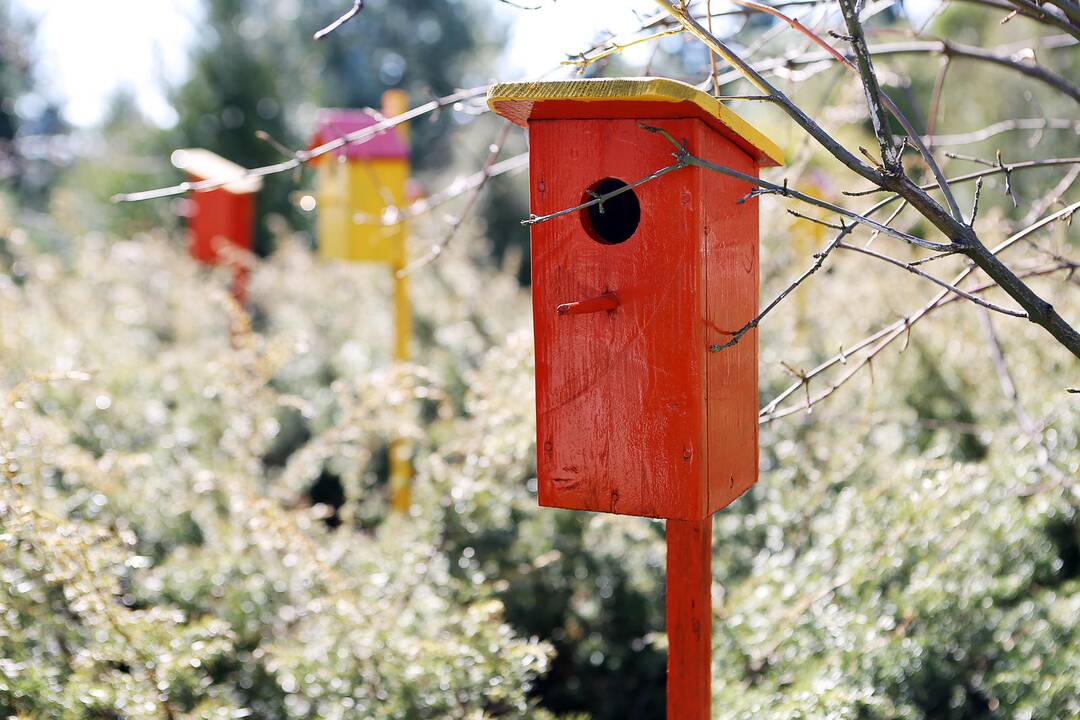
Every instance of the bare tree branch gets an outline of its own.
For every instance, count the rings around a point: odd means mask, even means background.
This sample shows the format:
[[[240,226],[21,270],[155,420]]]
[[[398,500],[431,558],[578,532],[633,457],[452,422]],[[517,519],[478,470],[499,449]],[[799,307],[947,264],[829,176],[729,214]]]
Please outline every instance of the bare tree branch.
[[[414,218],[419,217],[469,192],[482,188],[488,179],[521,170],[528,167],[528,153],[525,152],[495,163],[468,176],[459,177],[441,190],[401,208],[397,212],[385,213],[377,216],[358,213],[353,214],[353,221],[390,226],[398,225]]]
[[[1028,0],[1013,0],[1009,3],[1005,0],[962,0],[962,1],[994,8],[1009,13],[1016,13],[1026,17],[1061,29],[1080,39],[1080,28],[1072,23],[1060,13],[1055,12]]]
[[[1064,481],[1064,474],[1051,460],[1049,451],[1043,441],[1039,430],[1026,411],[1021,400],[1007,362],[1004,350],[988,312],[982,311],[979,316],[990,342],[991,354],[1003,393],[1013,406],[1013,410],[1021,429],[1036,449],[1036,461],[1057,482]]]
[[[1027,131],[1062,130],[1072,131],[1080,138],[1080,120],[1073,120],[1061,118],[1021,118],[1001,121],[977,130],[965,133],[934,135],[926,135],[923,139],[928,145],[941,146],[955,146],[978,143],[1005,132],[1017,130]]]
[[[915,311],[867,336],[848,349],[838,353],[804,374],[804,378],[788,387],[763,407],[759,416],[759,422],[764,423],[799,412],[826,398],[853,377],[895,339],[906,334],[915,323],[959,297],[944,289],[927,303]],[[816,397],[812,397],[805,406],[801,404],[778,409],[781,403],[792,395],[806,388],[808,383],[837,364],[846,364],[850,357],[870,347],[862,362],[851,368]],[[999,254],[1034,233],[1057,221],[1070,216],[1080,208],[1080,201],[1045,217],[1017,232],[991,250],[995,254]],[[1075,266],[1067,262],[1060,262],[1049,267],[1023,273],[1027,278],[1065,270],[1075,272]],[[949,284],[957,286],[976,269],[976,264],[970,263]],[[974,294],[997,287],[997,283],[991,282],[968,292]]]
[[[471,212],[489,179],[495,175],[494,170],[498,156],[502,149],[513,125],[507,121],[503,126],[496,141],[490,145],[488,155],[472,187],[473,191],[461,212],[454,219],[449,222],[450,229],[439,243],[432,246],[426,254],[411,262],[397,273],[399,277],[403,277],[439,258],[452,241],[457,232]]]
[[[649,132],[661,134],[676,148],[676,159],[686,165],[691,165],[723,174],[745,182],[758,189],[750,191],[752,195],[775,194],[796,199],[806,203],[835,213],[880,232],[916,246],[938,251],[949,251],[952,247],[948,244],[932,242],[900,231],[830,202],[811,196],[783,185],[779,185],[730,168],[707,161],[692,154],[668,133],[662,129],[639,123],[639,127]]]
[[[730,339],[722,343],[710,345],[709,350],[713,352],[718,352],[736,344],[751,330],[759,326],[762,320],[806,280],[820,269],[830,254],[839,244],[842,238],[853,230],[855,226],[854,224],[841,229],[841,233],[821,251],[814,255],[815,262],[797,278],[788,285],[761,310],[755,317],[740,328],[732,333]]]
[[[1044,0],[1055,6],[1063,12],[1066,17],[1068,17],[1070,22],[1076,25],[1080,25],[1080,4],[1072,0]],[[1045,9],[1045,2],[1043,6]]]
[[[859,74],[861,78],[874,132],[879,144],[884,169],[889,175],[898,176],[903,174],[899,153],[893,141],[886,110],[882,102],[882,93],[873,66],[855,4],[855,0],[840,0],[839,4],[844,17],[848,33],[847,40],[853,49]],[[953,215],[959,215],[958,208]]]
[[[1042,160],[1033,160],[1007,164],[993,165],[991,169],[974,172],[950,178],[950,183],[955,184],[996,174],[1034,168],[1080,164],[1080,156],[1075,157],[1057,158]],[[872,189],[857,191],[843,191],[844,196],[856,197],[889,191],[885,188],[877,187]],[[936,183],[928,183],[920,186],[924,191],[938,187]],[[894,195],[893,200],[899,199],[900,195]]]
[[[1006,54],[962,44],[949,40],[931,40],[875,46],[871,53],[876,56],[925,53],[938,54],[951,58],[956,57],[977,60],[1005,67],[1040,81],[1080,103],[1080,87],[1038,64],[1025,62],[1017,58],[1015,53]]]
[[[917,184],[901,172],[897,174],[886,168],[879,172],[868,166],[843,147],[784,94],[774,87],[757,71],[692,18],[683,7],[677,7],[669,0],[655,0],[659,5],[667,10],[685,28],[736,68],[761,91],[776,98],[776,103],[800,126],[836,158],[855,172],[879,186],[895,192],[927,219],[950,240],[949,249],[963,253],[1005,290],[1026,312],[1029,320],[1041,326],[1072,353],[1080,359],[1080,334],[1054,309],[1053,305],[1038,295],[995,256],[981,241],[972,227],[944,209]],[[850,7],[849,0],[841,0],[841,8]],[[889,228],[888,234],[895,236],[898,231]],[[875,86],[868,91],[877,98]],[[857,17],[849,29],[858,24]]]
[[[354,0],[353,6],[347,12],[331,23],[314,34],[313,39],[317,41],[321,40],[334,32],[358,14],[363,9],[364,5],[363,0]]]
[[[456,92],[433,100],[394,117],[384,119],[370,126],[345,135],[309,150],[295,152],[292,158],[279,163],[246,170],[243,175],[180,183],[176,185],[145,191],[113,195],[112,202],[137,202],[179,195],[189,192],[202,192],[216,189],[246,177],[263,177],[291,171],[315,159],[348,145],[361,144],[394,127],[450,105],[480,96],[487,92],[488,86],[480,86]]]
[[[826,259],[840,242],[858,226],[856,224],[839,227],[840,232],[821,252],[814,254],[815,262],[797,278],[789,284],[761,310],[757,316],[732,333],[728,341],[710,346],[710,351],[717,352],[738,343],[748,331],[760,325],[761,321],[806,280],[820,269]],[[899,198],[896,194],[880,201],[861,213],[864,217],[870,217]],[[987,174],[1001,172],[1000,167],[993,170],[961,176],[951,180],[954,184],[968,181],[973,179],[978,180]],[[951,256],[955,253],[947,252],[910,263],[915,266],[927,261]],[[1017,165],[1014,169],[1020,170],[1039,166],[1040,160]],[[900,206],[883,224],[890,225],[906,204],[903,200]],[[1055,191],[1059,197],[1068,186],[1060,182]],[[1075,158],[1073,167],[1080,176],[1080,158]],[[1022,224],[1029,225],[1036,220],[1037,216]],[[980,292],[996,285],[991,284],[979,289]],[[878,233],[875,231],[871,234],[870,243]],[[800,217],[807,217],[793,211],[788,211]],[[813,218],[806,218],[816,222],[821,222]]]
[[[926,273],[912,264],[872,250],[840,242],[836,247],[870,256],[906,270],[932,282],[946,289],[987,309],[1009,316],[1021,318],[1027,318],[1025,313],[1009,309],[984,300],[932,275]]]
[[[937,180],[954,218],[962,222],[963,217],[944,175],[929,149],[923,142],[919,134],[891,99],[877,88],[874,101],[871,105],[871,118],[877,135],[878,129],[875,107],[879,112],[883,104],[888,111],[902,125]],[[738,4],[757,11],[769,14],[783,21],[815,43],[851,72],[861,75],[861,65],[857,69],[855,65],[816,34],[794,19],[772,8],[745,0],[732,0]],[[895,148],[884,112],[880,112],[881,119],[884,124],[880,128],[881,132],[878,136],[886,171],[892,174],[902,173],[900,152]],[[877,86],[876,76],[873,83]],[[865,40],[861,44],[865,49]],[[869,64],[869,56],[865,60]]]
[[[533,225],[548,221],[577,211],[601,204],[614,197],[659,178],[671,172],[687,167],[687,163],[681,158],[674,163],[661,168],[649,174],[611,192],[596,196],[592,199],[577,205],[541,216],[532,215],[527,219],[522,221],[523,225]]]
[[[1025,49],[1059,49],[1076,45],[1077,39],[1066,36],[1059,35],[1032,39],[987,50],[957,44],[950,41],[936,40],[878,44],[869,47],[870,56],[905,54],[950,55],[997,64],[1030,75],[1029,69],[1036,68],[1036,73],[1045,76],[1037,78],[1075,98],[1078,88],[1058,75],[1038,66],[1029,65],[1012,58]],[[831,54],[823,51],[816,51],[773,58],[756,64],[753,69],[758,73],[776,73],[779,69],[813,65],[834,60]],[[720,75],[718,80],[721,85],[736,81],[745,75],[737,69]]]

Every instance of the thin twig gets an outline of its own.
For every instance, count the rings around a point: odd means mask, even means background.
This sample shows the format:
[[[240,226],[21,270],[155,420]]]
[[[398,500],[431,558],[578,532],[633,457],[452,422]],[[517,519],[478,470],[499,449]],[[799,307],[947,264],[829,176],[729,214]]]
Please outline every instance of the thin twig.
[[[489,153],[479,173],[480,177],[473,188],[473,192],[457,217],[450,222],[450,228],[441,241],[433,245],[426,254],[408,264],[396,273],[400,277],[404,277],[440,257],[452,241],[458,230],[470,214],[488,181],[492,176],[492,170],[508,136],[509,132],[513,125],[507,121],[503,126],[495,142],[490,145]]]
[[[608,46],[596,55],[589,56],[585,55],[575,56],[581,58],[563,61],[561,65],[573,65],[578,67],[578,75],[583,74],[588,67],[601,60],[620,53],[629,48],[637,45],[674,35],[680,34],[684,31],[680,28],[665,31],[623,43],[609,42]]]
[[[1043,8],[1025,0],[1015,0],[1011,3],[1004,0],[962,0],[970,3],[977,4],[1007,12],[1016,13],[1043,23],[1048,24],[1068,32],[1080,40],[1080,28],[1068,22],[1066,18],[1046,12]]]
[[[720,96],[720,86],[718,80],[718,73],[717,68],[716,55],[709,49],[710,76],[713,86],[713,96]],[[710,33],[713,32],[712,15],[712,0],[706,0],[707,26]]]
[[[317,41],[321,40],[337,30],[339,28],[358,14],[363,8],[364,4],[363,0],[354,0],[353,6],[347,12],[331,23],[314,34],[313,39]]]
[[[837,364],[846,364],[853,354],[869,348],[867,356],[859,363],[850,369],[812,400],[811,405],[825,399],[858,373],[876,355],[893,341],[910,330],[915,323],[958,297],[947,290],[942,290],[926,304],[910,314],[882,328],[820,364],[806,373],[806,382],[811,381]],[[1080,201],[1045,217],[1015,233],[1003,242],[992,248],[991,252],[997,255],[1034,233],[1080,209]],[[804,383],[800,381],[789,386],[761,409],[758,422],[765,423],[805,410],[805,406],[801,403],[778,409],[783,401],[804,387]],[[1059,263],[1049,268],[1021,273],[1024,277],[1035,277],[1063,270],[1072,270],[1068,263]],[[951,285],[958,286],[977,266],[971,262],[951,281]],[[999,286],[994,281],[969,291],[974,294]]]
[[[657,179],[670,172],[688,167],[686,162],[682,158],[674,163],[659,169],[627,185],[621,187],[611,192],[596,196],[592,199],[583,203],[548,214],[540,216],[533,214],[528,218],[521,221],[523,225],[530,226],[551,220],[592,206],[601,204],[614,197]]]
[[[213,190],[241,179],[253,177],[264,177],[291,171],[311,161],[348,145],[362,144],[396,126],[451,105],[480,96],[487,92],[488,86],[480,86],[456,92],[433,100],[394,117],[384,119],[370,126],[345,135],[306,151],[297,151],[292,158],[282,162],[246,170],[245,174],[185,183],[139,192],[113,195],[112,202],[137,202],[179,195],[189,192],[201,192]]]
[[[912,264],[869,249],[840,242],[836,247],[870,256],[906,270],[932,282],[959,296],[969,300],[983,307],[1005,315],[1027,319],[1026,313],[1009,309],[984,300],[921,270]]]
[[[1071,130],[1080,137],[1080,121],[1067,119],[1047,118],[1027,118],[1023,119],[1011,119],[995,123],[978,130],[965,133],[942,135],[927,134],[923,139],[928,145],[941,146],[954,146],[978,143],[986,140],[996,135],[1013,130]]]
[[[1021,222],[1022,225],[1027,225],[1033,222],[1048,209],[1060,201],[1063,196],[1080,177],[1080,163],[1071,167],[1058,183],[1048,192],[1037,198]]]
[[[933,134],[936,128],[937,121],[946,77],[951,64],[951,58],[946,57],[942,60],[932,93],[927,119],[927,136],[923,139],[928,148],[933,146]]]
[[[396,213],[372,215],[357,212],[353,216],[353,222],[380,225],[386,227],[398,225],[426,214],[443,205],[483,185],[487,179],[519,171],[528,167],[529,154],[525,152],[495,163],[486,170],[482,169],[470,175],[456,179],[443,189],[402,208]]]
[[[1062,481],[1064,476],[1060,469],[1050,460],[1050,454],[1040,435],[1039,431],[1025,409],[1021,400],[1007,362],[1004,349],[988,312],[983,311],[978,315],[990,342],[991,354],[1003,393],[1013,406],[1013,410],[1022,431],[1036,448],[1036,459],[1039,465],[1058,482]]]
[[[1076,39],[1067,36],[1057,35],[1026,40],[985,50],[944,40],[931,40],[873,45],[868,48],[873,57],[900,54],[914,54],[947,55],[996,64],[1036,78],[1072,96],[1080,91],[1075,86],[1054,73],[1039,66],[1029,65],[1013,58],[1024,49],[1059,49],[1076,45]],[[776,57],[756,64],[751,68],[756,74],[775,73],[779,70],[834,61],[831,54],[821,51]],[[720,76],[719,81],[722,86],[743,77],[742,70],[736,69]]]
[[[813,197],[784,185],[779,185],[727,167],[704,160],[688,152],[685,147],[663,129],[639,123],[639,127],[650,132],[661,134],[677,149],[676,157],[681,159],[684,163],[720,173],[748,183],[758,189],[751,191],[751,195],[775,194],[796,199],[832,212],[896,238],[917,246],[938,251],[951,250],[950,244],[928,241],[884,225],[857,213],[819,198]]]
[[[731,338],[723,343],[713,344],[709,347],[710,352],[719,352],[738,343],[749,331],[757,327],[762,320],[806,280],[820,269],[829,255],[839,244],[842,238],[856,226],[854,225],[844,227],[838,236],[820,252],[814,255],[815,262],[797,278],[789,284],[775,297],[751,320],[731,334]]]
[[[1068,165],[1080,165],[1080,156],[1074,157],[1054,158],[1043,160],[1033,160],[1001,165],[988,164],[992,169],[974,172],[950,178],[949,183],[955,184],[1001,173],[1038,168]],[[871,189],[856,191],[843,191],[844,195],[851,197],[859,197],[889,191],[879,186]],[[921,185],[921,189],[928,190],[938,187],[936,182]],[[901,198],[897,193],[890,198],[894,201]]]
[[[878,105],[878,101],[902,126],[910,139],[914,143],[933,174],[955,220],[962,223],[963,217],[956,200],[940,167],[918,133],[905,116],[887,95],[880,89],[855,5],[855,0],[840,0],[840,6],[846,22],[852,48],[856,56],[857,71],[862,79],[875,130],[883,153],[890,149],[890,156],[883,156],[886,173],[903,176],[900,154],[891,157],[893,141],[884,112]]]

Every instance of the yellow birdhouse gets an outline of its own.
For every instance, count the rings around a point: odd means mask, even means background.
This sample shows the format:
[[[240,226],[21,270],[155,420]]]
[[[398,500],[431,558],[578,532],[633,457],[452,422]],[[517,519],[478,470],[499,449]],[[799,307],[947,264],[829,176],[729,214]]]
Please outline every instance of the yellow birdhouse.
[[[319,158],[317,164],[317,239],[319,256],[324,259],[385,263],[397,268],[403,267],[406,261],[405,228],[400,215],[406,204],[406,187],[410,173],[408,144],[398,128],[391,128],[374,136],[365,142],[347,145]],[[313,145],[319,145],[374,125],[379,121],[370,110],[324,109],[319,112]]]

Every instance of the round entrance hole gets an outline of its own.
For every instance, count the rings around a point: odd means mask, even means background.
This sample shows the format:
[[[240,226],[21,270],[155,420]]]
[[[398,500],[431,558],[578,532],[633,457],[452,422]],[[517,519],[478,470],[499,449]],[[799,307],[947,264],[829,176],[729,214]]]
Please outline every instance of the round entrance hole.
[[[602,244],[619,244],[629,239],[635,233],[640,221],[640,204],[635,192],[624,181],[614,178],[605,178],[593,184],[585,193],[582,202],[587,202],[625,188],[622,192],[581,210],[581,220],[584,228],[591,238]]]

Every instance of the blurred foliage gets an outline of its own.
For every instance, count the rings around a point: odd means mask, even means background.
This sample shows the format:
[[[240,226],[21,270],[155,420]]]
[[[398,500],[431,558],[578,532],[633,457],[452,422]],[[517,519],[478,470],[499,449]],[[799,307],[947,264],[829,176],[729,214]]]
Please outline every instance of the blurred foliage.
[[[15,103],[19,95],[26,90],[28,65],[24,49],[20,40],[22,28],[11,8],[9,0],[0,0],[0,142],[4,142],[3,151],[8,152],[6,143],[14,139],[17,127],[17,117]],[[6,174],[0,172],[0,178],[5,178]]]
[[[37,87],[38,81],[30,39],[34,32],[34,24],[23,11],[8,0],[0,0],[0,190],[7,188],[15,192],[23,203],[39,208],[47,201],[49,190],[59,174],[51,141],[68,130],[57,104]]]
[[[256,279],[256,287],[277,296],[265,308],[270,334],[256,334],[223,289],[220,276],[204,274],[155,236],[117,244],[86,237],[68,261],[29,252],[23,231],[15,230],[4,247],[15,259],[0,276],[4,413],[0,425],[3,582],[0,586],[0,712],[31,717],[473,717],[526,712],[529,684],[548,664],[545,644],[520,638],[501,618],[504,610],[489,581],[456,575],[437,538],[438,525],[400,517],[363,532],[351,524],[366,503],[386,503],[366,469],[373,453],[392,433],[419,436],[413,405],[425,398],[441,407],[437,390],[423,369],[373,372],[376,327],[333,347],[315,332],[319,320],[337,321],[336,340],[359,329],[352,315],[305,313],[329,299],[326,286],[289,288],[288,278],[319,273],[304,249],[288,249]],[[325,463],[343,478],[347,501],[338,511],[351,522],[337,533],[321,521],[329,508],[309,505],[305,495]],[[314,435],[285,465],[268,472],[262,459],[280,433],[282,414],[300,408]],[[342,304],[360,287],[371,287],[372,273],[337,267],[325,279],[344,291]],[[379,295],[371,292],[371,315],[379,311]]]
[[[483,216],[471,217],[441,259],[413,275],[418,362],[394,368],[390,355],[389,277],[384,268],[319,264],[281,214],[264,219],[278,249],[254,268],[247,313],[227,295],[228,271],[197,267],[181,252],[169,202],[112,209],[99,201],[110,193],[168,181],[167,146],[202,143],[244,163],[239,152],[274,154],[252,138],[257,127],[297,145],[314,104],[376,103],[381,88],[402,83],[418,98],[454,86],[484,54],[478,40],[452,37],[462,3],[368,4],[360,21],[318,46],[306,38],[342,10],[341,3],[212,1],[210,25],[196,51],[202,81],[176,89],[182,135],[159,132],[119,94],[100,137],[127,154],[77,160],[51,192],[45,217],[0,193],[0,714],[21,718],[542,718],[584,711],[597,720],[656,718],[664,711],[663,524],[648,520],[536,508],[532,344],[520,224],[528,206],[525,175],[493,180]],[[956,302],[927,318],[824,403],[761,428],[762,481],[714,519],[714,716],[721,718],[1066,718],[1080,715],[1080,413],[1064,386],[1075,376],[1076,361],[1026,322],[993,317],[1033,435],[1019,427],[1015,404],[1003,393],[976,307]],[[914,277],[839,253],[761,326],[762,396],[771,399],[806,369],[922,304],[933,290]],[[938,132],[965,132],[1008,117],[1072,117],[1072,105],[1001,70],[958,61],[950,68]],[[778,198],[762,200],[763,297],[771,297],[811,262],[826,237],[820,226],[786,215]],[[860,88],[831,68],[799,80],[796,97],[851,146],[872,146]],[[784,144],[791,162],[774,175],[844,204],[849,181],[762,106],[739,110]],[[993,241],[1013,232],[1065,169],[1013,174],[1014,205],[999,177],[984,186],[978,229]],[[484,159],[499,122],[447,111],[430,129],[435,136],[454,129],[450,171],[428,175],[440,188]],[[932,30],[987,45],[1036,35],[1035,24],[955,8],[940,15]],[[1008,133],[960,150],[1006,160],[1075,154],[1075,132]],[[409,517],[387,514],[386,446],[402,436],[412,442],[418,476]],[[907,108],[927,108],[938,66],[936,58],[890,58],[879,65]],[[1057,222],[1010,252],[1022,268],[1077,251],[1076,227]],[[656,72],[701,73],[708,57],[674,37],[657,59]],[[1066,317],[1080,317],[1080,296],[1058,277],[1035,281]],[[431,50],[400,36],[401,12],[439,24]],[[446,238],[447,224],[436,213],[410,226],[416,249]],[[1063,74],[1080,70],[1077,52],[1047,51]],[[781,53],[791,40],[781,32],[755,52]],[[876,247],[908,259],[911,251],[878,237]],[[910,232],[922,223],[909,209],[895,222]],[[934,266],[943,278],[961,266],[952,257]],[[756,17],[744,31],[757,34],[777,26]],[[589,71],[634,72],[621,60]],[[969,86],[1000,89],[970,102]],[[524,149],[515,130],[502,157]],[[949,175],[973,167],[950,159]],[[297,187],[282,177],[281,198]]]
[[[258,331],[226,296],[227,274],[196,268],[157,235],[115,242],[87,235],[64,257],[35,253],[24,229],[5,231],[0,297],[2,514],[0,710],[29,717],[418,717],[541,716],[528,697],[555,711],[589,710],[595,718],[650,718],[662,712],[664,670],[662,525],[649,520],[537,509],[535,501],[530,305],[511,274],[479,270],[458,250],[415,280],[421,364],[392,371],[389,362],[388,276],[379,268],[322,265],[289,240],[256,270],[251,290]],[[919,348],[881,358],[872,383],[848,389],[812,414],[764,426],[762,482],[716,518],[715,530],[715,708],[718,717],[1006,717],[1061,718],[1077,713],[1077,604],[1080,597],[1080,422],[1036,331],[1011,324],[1006,351],[1064,482],[1047,475],[1000,392],[971,308],[955,305],[918,332]],[[388,519],[379,455],[395,435],[413,439],[419,474],[410,517]],[[907,400],[940,386],[944,372],[965,395],[973,427]],[[860,279],[859,267],[842,267],[814,292],[820,308],[843,304]],[[798,329],[794,317],[765,328],[764,348],[785,347]],[[334,507],[312,502],[312,490],[329,472],[340,485]],[[865,320],[833,313],[830,331],[852,337]],[[903,276],[873,289],[903,298],[912,288]],[[956,451],[970,433],[988,450],[980,459]],[[770,224],[768,238],[792,233],[784,221]],[[784,270],[774,253],[766,263],[771,277]]]

